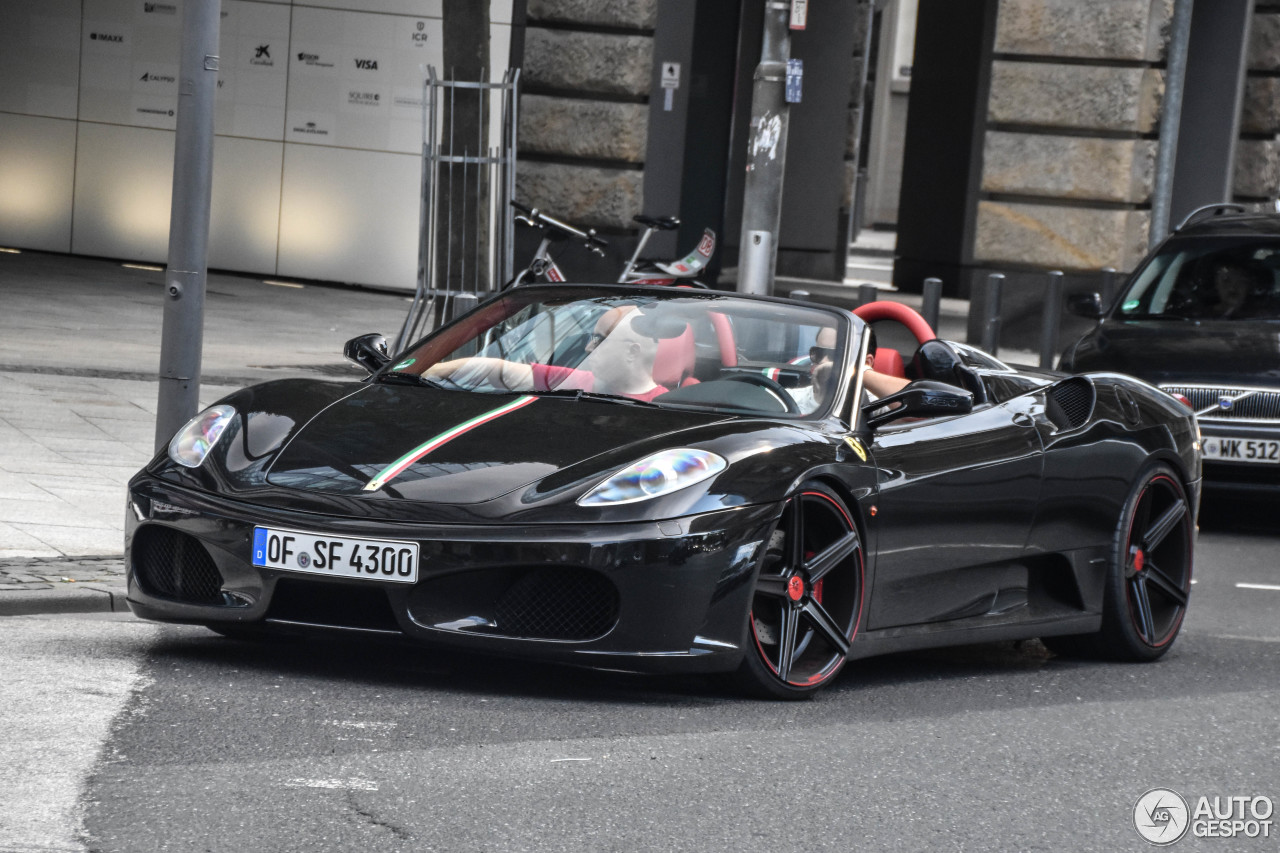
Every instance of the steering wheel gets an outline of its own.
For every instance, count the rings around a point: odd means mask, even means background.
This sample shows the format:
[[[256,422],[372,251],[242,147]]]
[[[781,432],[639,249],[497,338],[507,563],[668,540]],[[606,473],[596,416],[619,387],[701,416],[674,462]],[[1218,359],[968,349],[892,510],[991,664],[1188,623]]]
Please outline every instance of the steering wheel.
[[[854,309],[853,313],[866,322],[870,323],[881,320],[893,320],[905,326],[920,344],[938,337],[921,315],[910,307],[900,303],[889,301],[877,301],[864,304]]]
[[[786,412],[790,414],[800,414],[799,406],[785,388],[775,380],[760,373],[737,373],[723,378],[730,381],[737,381],[758,386],[769,392],[781,402]]]

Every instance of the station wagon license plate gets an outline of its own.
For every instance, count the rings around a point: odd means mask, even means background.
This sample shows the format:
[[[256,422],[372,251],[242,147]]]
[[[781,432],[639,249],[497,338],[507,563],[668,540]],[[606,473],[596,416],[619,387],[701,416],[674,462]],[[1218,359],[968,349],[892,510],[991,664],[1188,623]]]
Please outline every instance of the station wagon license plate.
[[[364,539],[323,535],[271,528],[255,527],[251,562],[255,566],[330,576],[407,583],[415,583],[418,577],[418,546],[416,542]]]
[[[1249,463],[1280,464],[1280,441],[1274,440],[1223,438],[1206,438],[1203,442],[1203,455],[1205,459],[1221,461]]]

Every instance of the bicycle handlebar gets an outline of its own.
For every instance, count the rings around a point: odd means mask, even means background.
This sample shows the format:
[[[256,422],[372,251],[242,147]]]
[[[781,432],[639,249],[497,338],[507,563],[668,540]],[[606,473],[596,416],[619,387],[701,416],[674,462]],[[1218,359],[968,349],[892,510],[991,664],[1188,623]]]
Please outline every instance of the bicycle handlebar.
[[[549,228],[567,237],[572,237],[583,241],[586,248],[602,256],[604,247],[608,245],[604,239],[597,235],[594,229],[588,229],[584,231],[547,214],[536,208],[530,208],[512,199],[511,206],[521,213],[526,221],[539,228]]]

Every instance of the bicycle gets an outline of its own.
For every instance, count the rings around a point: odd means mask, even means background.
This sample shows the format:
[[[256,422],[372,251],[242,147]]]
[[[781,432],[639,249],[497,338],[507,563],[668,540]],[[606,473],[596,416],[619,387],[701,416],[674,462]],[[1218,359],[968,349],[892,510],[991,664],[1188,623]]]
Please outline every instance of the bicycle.
[[[672,284],[682,283],[703,286],[700,282],[692,281],[707,265],[716,248],[716,234],[708,228],[693,251],[678,260],[662,262],[641,258],[641,253],[654,233],[660,230],[673,230],[679,226],[681,220],[671,217],[634,216],[633,220],[646,227],[617,281],[621,283]],[[512,287],[537,279],[549,282],[566,282],[567,278],[551,255],[551,246],[571,239],[580,241],[585,248],[602,257],[607,243],[594,229],[580,229],[537,208],[532,208],[512,200],[511,205],[517,210],[516,221],[541,229],[543,235],[538,247],[527,266],[517,274],[506,287]]]

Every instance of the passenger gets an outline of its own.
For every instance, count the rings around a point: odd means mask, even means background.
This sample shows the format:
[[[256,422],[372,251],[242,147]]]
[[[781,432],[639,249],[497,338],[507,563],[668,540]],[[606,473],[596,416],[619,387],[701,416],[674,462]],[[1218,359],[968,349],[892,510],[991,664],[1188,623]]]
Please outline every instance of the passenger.
[[[503,390],[518,391],[582,390],[649,400],[670,390],[654,382],[652,373],[658,338],[643,331],[647,317],[633,305],[610,308],[598,318],[586,347],[587,355],[577,367],[533,363],[529,364],[490,357],[474,357],[442,362],[428,368],[423,374],[429,378],[448,379],[470,387],[487,382]]]

